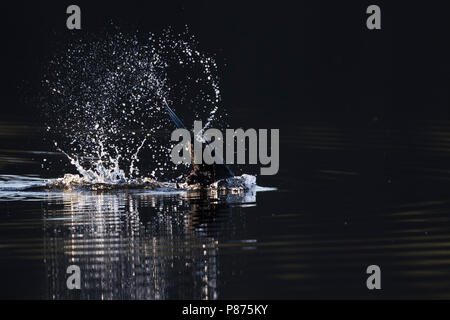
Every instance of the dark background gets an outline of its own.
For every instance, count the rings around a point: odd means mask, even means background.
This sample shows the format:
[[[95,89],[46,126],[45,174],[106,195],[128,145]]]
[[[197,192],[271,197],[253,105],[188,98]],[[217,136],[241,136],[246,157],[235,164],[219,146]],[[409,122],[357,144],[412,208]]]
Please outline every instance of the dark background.
[[[158,32],[167,27],[183,31],[186,25],[199,42],[203,50],[215,55],[222,68],[222,87],[224,104],[233,112],[238,112],[241,108],[253,110],[251,118],[257,126],[280,127],[309,114],[350,119],[358,121],[375,116],[405,119],[411,113],[434,116],[448,115],[449,51],[447,32],[449,28],[448,7],[437,1],[418,2],[410,1],[320,1],[270,2],[250,1],[242,2],[196,1],[191,3],[179,1],[76,1],[82,10],[82,31],[70,31],[66,29],[66,7],[73,2],[63,1],[15,1],[3,4],[1,21],[2,103],[2,119],[24,118],[37,111],[37,106],[27,102],[23,96],[27,90],[38,90],[43,67],[54,49],[63,41],[71,41],[75,32],[101,32],[112,22],[124,30]],[[369,4],[378,4],[382,11],[382,30],[370,31],[365,26],[367,15],[365,11]]]
[[[269,222],[257,231],[264,235],[278,234],[286,235],[291,224],[301,227],[290,229],[298,235],[313,221],[313,231],[324,237],[337,233],[353,239],[378,239],[386,234],[393,243],[397,238],[391,236],[407,230],[419,235],[435,233],[445,238],[436,244],[440,248],[447,244],[450,171],[450,119],[449,6],[442,1],[220,1],[172,2],[162,1],[130,1],[106,1],[18,1],[1,4],[1,123],[23,122],[43,125],[39,103],[34,99],[40,92],[40,82],[50,55],[65,42],[70,42],[78,32],[101,33],[111,22],[126,31],[158,32],[168,27],[181,31],[187,26],[198,41],[202,50],[215,56],[220,68],[222,99],[230,114],[230,127],[261,128],[279,128],[281,147],[280,173],[276,176],[258,177],[258,184],[278,187],[279,193],[268,194],[266,200],[257,204],[270,218],[284,212],[288,217],[283,223]],[[82,7],[82,31],[69,31],[66,27],[66,7],[74,3]],[[393,276],[382,281],[392,288],[385,297],[409,296],[409,277],[398,279]],[[380,5],[382,13],[382,30],[371,31],[366,28],[366,7],[371,4]],[[405,221],[387,217],[400,204],[415,213],[423,211],[420,216],[405,214]],[[429,290],[433,291],[436,284],[448,285],[447,265],[443,264]],[[264,287],[259,274],[250,272],[250,281],[260,294],[271,291]],[[422,208],[440,200],[438,220],[429,219],[430,212]],[[373,263],[358,256],[358,250],[340,259],[346,263],[350,255],[359,261],[352,268]],[[337,285],[333,292],[323,291],[322,296],[345,297]],[[398,256],[387,253],[381,264],[402,261]],[[37,135],[27,142],[32,146],[16,146],[33,151],[33,144],[41,136]],[[421,253],[423,261],[429,260],[426,250],[411,247]],[[448,263],[448,251],[435,254]],[[224,296],[235,296],[240,291],[229,289]],[[300,220],[288,220],[291,213],[300,215]],[[248,218],[259,221],[259,215],[255,213]],[[327,272],[331,279],[338,270]],[[7,168],[8,175],[14,173],[12,166]],[[335,268],[330,264],[324,263],[323,268]],[[348,296],[355,297],[355,292],[348,291]],[[351,277],[361,274],[358,268]]]
[[[223,102],[230,114],[230,127],[261,128],[280,128],[282,145],[280,171],[291,177],[293,172],[299,172],[298,159],[304,158],[303,149],[294,147],[298,137],[307,137],[319,123],[329,129],[350,130],[348,136],[357,150],[345,156],[351,170],[371,172],[372,178],[385,182],[399,167],[392,158],[386,164],[386,147],[395,150],[399,144],[411,143],[411,137],[423,120],[442,121],[450,117],[449,78],[450,70],[448,36],[449,25],[448,6],[441,1],[280,1],[273,2],[249,1],[197,1],[193,2],[171,1],[76,1],[82,12],[82,30],[69,31],[66,27],[68,1],[16,1],[3,4],[1,24],[1,122],[12,121],[42,123],[41,108],[36,98],[41,90],[40,83],[50,56],[66,42],[72,41],[77,33],[99,33],[111,27],[111,23],[125,31],[158,32],[168,27],[176,31],[185,31],[186,25],[198,41],[202,50],[214,56],[219,64]],[[367,30],[366,25],[366,7],[371,4],[380,5],[382,13],[382,30]],[[368,154],[364,146],[374,142],[369,139],[374,131],[385,148]],[[316,160],[304,159],[302,177],[313,169]],[[288,178],[262,177],[278,185],[289,185]],[[317,144],[317,136],[307,143]]]

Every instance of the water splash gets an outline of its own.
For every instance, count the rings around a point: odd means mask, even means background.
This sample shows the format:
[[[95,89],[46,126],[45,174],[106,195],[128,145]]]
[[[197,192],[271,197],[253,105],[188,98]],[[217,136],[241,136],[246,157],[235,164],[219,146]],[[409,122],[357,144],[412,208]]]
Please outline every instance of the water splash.
[[[235,204],[233,203],[245,204],[250,206],[256,204],[256,193],[264,191],[272,191],[277,189],[275,188],[260,187],[256,185],[256,177],[249,175],[244,175],[217,181],[216,183],[211,184],[209,188],[200,190],[195,186],[166,182],[159,182],[151,178],[138,178],[128,179],[114,184],[102,182],[76,174],[65,174],[64,177],[55,179],[45,179],[34,177],[10,175],[0,175],[0,202],[5,201],[38,201],[44,199],[57,199],[73,191],[84,193],[95,191],[92,195],[115,194],[117,190],[123,191],[125,189],[129,192],[140,192],[137,190],[145,190],[145,194],[160,195],[169,196],[180,195],[184,198],[191,199],[197,199],[200,197],[205,197],[216,200],[222,203]]]
[[[47,94],[44,98],[46,112],[48,116],[48,132],[57,149],[64,153],[81,176],[87,181],[94,183],[121,184],[131,179],[149,177],[163,181],[182,181],[189,167],[183,164],[175,165],[170,160],[170,151],[173,146],[169,134],[174,128],[161,103],[166,101],[190,123],[197,119],[206,119],[205,128],[212,126],[221,127],[225,113],[221,102],[217,66],[213,58],[199,51],[194,38],[186,33],[174,35],[169,29],[158,35],[126,35],[120,32],[72,41],[70,45],[52,59],[43,82]]]

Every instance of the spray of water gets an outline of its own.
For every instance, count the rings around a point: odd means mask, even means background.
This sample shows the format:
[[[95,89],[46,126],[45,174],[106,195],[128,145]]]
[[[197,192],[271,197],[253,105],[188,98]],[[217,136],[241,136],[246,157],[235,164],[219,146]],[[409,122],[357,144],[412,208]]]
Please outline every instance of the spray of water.
[[[163,101],[168,103],[191,124],[196,119],[203,120],[206,128],[213,125],[220,128],[226,114],[221,105],[217,66],[213,58],[199,51],[194,38],[186,33],[175,35],[170,31],[165,31],[160,35],[127,35],[117,31],[101,36],[76,39],[52,58],[43,82],[46,91],[45,108],[48,119],[47,130],[57,149],[64,153],[82,178],[93,183],[104,183],[117,184],[144,177],[150,177],[160,180],[182,179],[189,169],[184,164],[176,165],[170,161],[170,151],[173,146],[169,134],[174,128],[164,108]]]

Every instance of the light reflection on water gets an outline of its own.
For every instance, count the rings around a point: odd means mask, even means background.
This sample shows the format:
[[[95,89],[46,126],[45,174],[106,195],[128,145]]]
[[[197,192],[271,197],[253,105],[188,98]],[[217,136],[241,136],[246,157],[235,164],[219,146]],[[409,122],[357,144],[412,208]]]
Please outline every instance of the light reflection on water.
[[[73,298],[77,293],[81,299],[217,299],[217,272],[219,241],[215,233],[208,229],[208,223],[217,219],[225,220],[232,210],[226,203],[202,197],[184,196],[175,195],[171,196],[154,195],[147,192],[122,192],[98,194],[78,193],[62,193],[62,199],[47,201],[44,208],[45,248],[45,264],[47,269],[49,282],[49,299],[62,299]],[[81,268],[81,291],[76,293],[67,290],[65,279],[67,279],[66,268],[73,263]]]
[[[0,191],[0,297],[67,299],[72,298],[121,299],[135,298],[150,299],[206,299],[385,298],[450,298],[450,210],[449,175],[450,169],[449,122],[430,127],[423,125],[419,131],[416,126],[387,131],[381,126],[370,127],[374,134],[365,129],[299,124],[299,130],[284,130],[280,148],[283,161],[278,175],[265,182],[263,177],[258,177],[258,183],[278,187],[278,191],[258,193],[255,198],[251,196],[243,202],[239,196],[209,197],[199,194],[157,194],[144,191],[90,192],[42,192]],[[38,134],[28,142],[17,134],[2,136],[0,131],[0,175],[17,175],[38,174],[44,157],[58,164],[62,156],[36,153],[41,142]],[[382,272],[382,291],[377,293],[366,290],[366,267],[372,264],[380,265]],[[81,266],[82,291],[69,291],[66,287],[66,269],[71,263]],[[45,177],[58,177],[68,169],[53,165]],[[293,158],[284,153],[290,151],[299,155]]]

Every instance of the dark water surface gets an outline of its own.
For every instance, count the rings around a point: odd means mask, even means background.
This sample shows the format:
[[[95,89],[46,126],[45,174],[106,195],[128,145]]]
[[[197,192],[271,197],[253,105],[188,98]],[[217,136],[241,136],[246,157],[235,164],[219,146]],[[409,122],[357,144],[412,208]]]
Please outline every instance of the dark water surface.
[[[401,128],[379,126],[375,118],[372,124],[361,128],[344,125],[338,127],[322,122],[309,122],[281,131],[281,158],[279,175],[272,177],[258,177],[258,185],[277,187],[276,191],[258,192],[255,203],[239,203],[192,194],[155,194],[144,190],[99,192],[0,192],[0,298],[71,299],[151,299],[302,298],[450,298],[450,123],[421,121]],[[61,167],[48,170],[42,168],[43,159],[67,162],[62,155],[55,153],[41,138],[41,129],[21,124],[0,123],[0,180],[9,175],[36,177],[58,177],[67,171]],[[379,265],[382,273],[382,290],[374,292],[366,289],[366,267],[373,264]],[[68,290],[66,268],[74,263],[81,268],[81,290]]]

